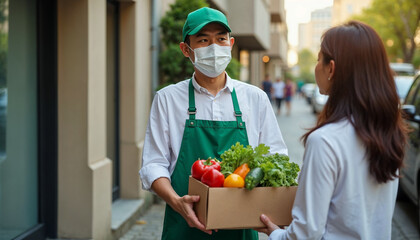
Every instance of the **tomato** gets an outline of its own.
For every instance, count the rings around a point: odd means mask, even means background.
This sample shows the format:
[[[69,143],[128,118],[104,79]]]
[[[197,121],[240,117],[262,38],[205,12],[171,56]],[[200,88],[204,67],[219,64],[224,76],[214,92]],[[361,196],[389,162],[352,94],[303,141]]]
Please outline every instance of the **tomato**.
[[[210,187],[223,187],[224,182],[225,178],[223,174],[219,171],[215,169],[211,168],[209,170],[208,168],[204,174],[203,174],[201,178],[201,182],[209,186]]]
[[[230,187],[243,188],[245,184],[244,177],[243,179],[240,175],[233,173],[234,174],[230,174],[224,181],[223,187]]]
[[[250,169],[247,163],[245,163],[241,165],[237,168],[235,170],[233,173],[237,174],[243,178],[244,180],[246,176],[250,170]]]
[[[209,158],[206,160],[200,160],[200,159],[194,162],[191,168],[191,173],[192,177],[196,178],[196,179],[200,180],[202,176],[205,172],[206,170],[211,168],[220,171],[221,167],[219,161],[214,159]]]

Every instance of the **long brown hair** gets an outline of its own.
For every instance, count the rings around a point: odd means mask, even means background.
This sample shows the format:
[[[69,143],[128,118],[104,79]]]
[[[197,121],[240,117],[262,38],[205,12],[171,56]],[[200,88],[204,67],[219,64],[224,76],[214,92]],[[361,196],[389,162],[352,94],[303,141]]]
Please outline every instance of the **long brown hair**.
[[[328,92],[329,98],[323,110],[319,115],[316,126],[302,136],[304,144],[311,133],[317,129],[329,123],[337,122],[343,119],[348,119],[353,125],[358,136],[366,147],[366,152],[369,163],[369,171],[379,183],[384,183],[397,177],[397,170],[402,167],[407,139],[407,127],[402,118],[400,110],[400,103],[392,73],[382,41],[374,29],[363,23],[355,21],[351,21],[343,25],[331,28],[323,34],[320,51],[324,59],[323,64],[328,64],[332,59],[335,63],[335,69]]]

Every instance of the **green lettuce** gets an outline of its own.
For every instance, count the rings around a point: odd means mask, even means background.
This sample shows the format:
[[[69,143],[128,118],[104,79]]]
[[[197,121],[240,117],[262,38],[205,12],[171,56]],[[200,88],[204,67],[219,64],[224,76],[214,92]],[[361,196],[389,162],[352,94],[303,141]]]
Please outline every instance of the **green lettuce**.
[[[287,155],[281,154],[276,153],[276,154],[265,157],[263,162],[260,165],[264,173],[264,177],[260,183],[261,186],[271,186],[275,187],[284,186],[297,186],[298,184],[296,180],[300,170],[299,165],[293,162],[289,162],[289,158]]]
[[[260,183],[260,186],[270,186],[274,187],[285,186],[294,186],[298,185],[296,180],[300,169],[298,164],[289,161],[289,156],[282,154],[269,154],[269,147],[264,144],[261,144],[254,148],[249,145],[245,147],[239,143],[237,143],[220,155],[222,159],[221,164],[221,171],[226,177],[232,173],[233,173],[236,168],[245,163],[252,169],[258,167],[262,169],[264,173],[264,177]]]

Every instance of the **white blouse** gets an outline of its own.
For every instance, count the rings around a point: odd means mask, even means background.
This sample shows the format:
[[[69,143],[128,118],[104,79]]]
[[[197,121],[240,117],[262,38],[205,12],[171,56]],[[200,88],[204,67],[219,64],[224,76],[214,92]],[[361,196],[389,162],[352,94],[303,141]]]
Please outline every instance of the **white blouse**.
[[[368,167],[368,161],[365,156],[365,147],[357,136],[354,128],[348,120],[342,121],[324,126],[310,134],[307,140],[302,169],[299,178],[299,185],[292,212],[293,220],[287,230],[280,229],[272,232],[269,239],[370,239],[376,239],[380,240],[391,239],[392,218],[394,210],[398,185],[398,179],[379,185],[369,172]]]

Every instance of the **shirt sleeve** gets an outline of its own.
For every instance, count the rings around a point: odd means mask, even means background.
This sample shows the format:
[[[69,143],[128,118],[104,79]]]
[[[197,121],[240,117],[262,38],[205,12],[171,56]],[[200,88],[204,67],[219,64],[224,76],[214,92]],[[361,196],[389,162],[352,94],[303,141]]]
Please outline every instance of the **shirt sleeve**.
[[[268,98],[264,92],[263,96],[260,95],[261,100],[260,117],[260,127],[261,131],[259,137],[259,143],[263,143],[268,146],[270,146],[270,152],[273,153],[285,154],[288,155],[288,150],[286,145],[284,141],[275,115],[270,102]]]
[[[292,212],[293,221],[287,229],[286,236],[287,239],[321,239],[324,233],[329,211],[330,204],[335,187],[335,183],[337,178],[338,170],[336,158],[333,148],[326,138],[314,131],[308,138],[305,151],[302,169],[299,178],[299,184]]]
[[[164,96],[160,96],[159,91],[155,96],[151,108],[149,122],[146,130],[146,134],[144,144],[142,160],[142,166],[139,172],[143,189],[150,191],[152,183],[157,179],[163,177],[170,179],[170,175],[169,168],[171,164],[170,159],[170,144],[168,131],[169,131],[167,116],[168,111]]]
[[[286,230],[282,229],[278,229],[274,231],[273,231],[270,235],[268,239],[269,240],[284,240],[288,239],[286,237],[286,232],[287,234]]]

